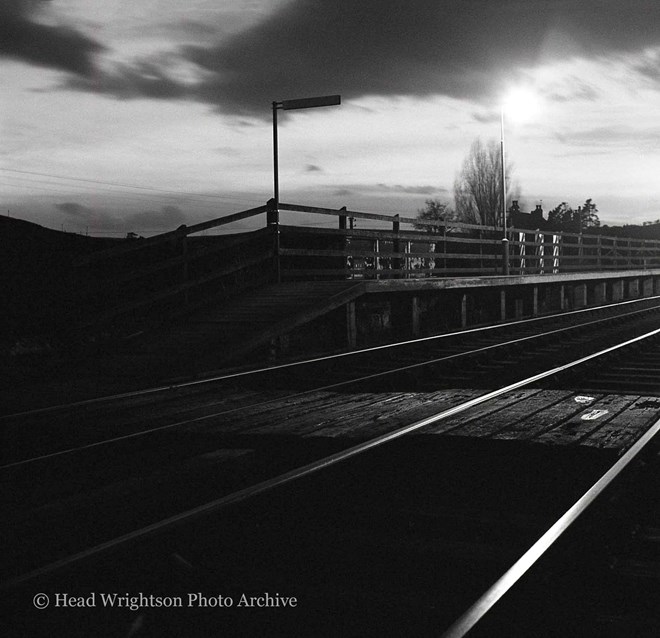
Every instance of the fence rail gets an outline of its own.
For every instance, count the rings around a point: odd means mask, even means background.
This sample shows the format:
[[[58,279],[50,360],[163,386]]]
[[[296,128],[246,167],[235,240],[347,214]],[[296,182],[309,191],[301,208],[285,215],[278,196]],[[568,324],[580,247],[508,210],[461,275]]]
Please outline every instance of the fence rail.
[[[118,247],[91,254],[80,260],[73,285],[81,325],[154,315],[168,317],[218,297],[229,297],[247,288],[281,280],[324,279],[375,279],[497,275],[506,272],[515,275],[586,271],[603,271],[660,267],[660,241],[637,240],[618,237],[509,228],[505,242],[502,228],[449,221],[426,222],[406,217],[280,203],[276,210],[272,200],[264,205],[144,239],[128,240]],[[199,236],[202,231],[223,227],[230,230],[233,223],[265,214],[265,224],[258,230],[233,235]],[[332,216],[338,219],[336,228],[318,228],[304,224],[314,215]],[[301,225],[280,224],[281,213],[303,215]],[[508,270],[503,261],[508,252]],[[357,220],[366,227],[355,228]]]
[[[282,262],[282,273],[285,278],[298,278],[314,276],[314,270],[322,277],[379,278],[412,278],[442,276],[513,274],[547,274],[563,272],[636,269],[660,267],[660,240],[640,240],[601,235],[508,228],[505,240],[502,228],[449,221],[423,221],[412,218],[365,213],[355,211],[314,208],[281,203],[280,210],[339,216],[339,228],[331,230],[281,226],[279,258]],[[389,228],[367,229],[347,228],[346,218],[377,223],[388,222]],[[316,236],[315,246],[305,245],[305,237]],[[505,242],[508,249],[508,262],[505,270]],[[328,265],[331,258],[335,258],[334,267]],[[403,230],[403,224],[413,228]]]

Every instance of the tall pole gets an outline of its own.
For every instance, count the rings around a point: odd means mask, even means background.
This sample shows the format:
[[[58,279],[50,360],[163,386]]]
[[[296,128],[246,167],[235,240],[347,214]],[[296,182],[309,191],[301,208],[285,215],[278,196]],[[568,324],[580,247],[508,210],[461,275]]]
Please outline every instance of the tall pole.
[[[279,209],[279,185],[278,162],[278,142],[277,119],[277,109],[286,110],[303,109],[336,105],[341,104],[341,99],[340,95],[329,95],[316,97],[272,102],[273,122],[273,155],[274,177],[274,209],[277,213]]]
[[[503,232],[502,245],[503,243],[503,275],[509,275],[509,250],[507,234],[506,205],[506,179],[505,158],[504,135],[504,105],[501,108],[501,188],[502,212]]]
[[[278,138],[277,122],[277,109],[285,110],[300,109],[336,105],[341,103],[340,95],[331,95],[308,98],[272,102],[273,136],[273,152],[274,186],[273,200],[268,202],[267,225],[273,228],[275,239],[274,251],[276,276],[277,282],[281,281],[280,260],[279,198]]]
[[[277,121],[277,111],[279,106],[277,102],[273,101],[272,103],[273,123],[273,155],[274,177],[274,197],[275,209],[279,210],[279,187],[278,164],[278,144]]]
[[[501,111],[501,184],[502,215],[503,223],[504,237],[506,237],[507,228],[506,215],[506,181],[505,158],[504,133],[504,109],[502,106]]]

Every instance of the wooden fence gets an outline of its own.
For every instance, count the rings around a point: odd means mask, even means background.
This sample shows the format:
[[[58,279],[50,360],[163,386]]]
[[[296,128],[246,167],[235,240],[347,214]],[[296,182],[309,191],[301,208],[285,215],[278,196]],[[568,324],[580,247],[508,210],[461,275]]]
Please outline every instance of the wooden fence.
[[[503,229],[455,222],[421,222],[413,218],[295,205],[281,203],[276,211],[272,200],[265,205],[145,239],[125,240],[120,246],[88,255],[79,261],[70,285],[76,325],[109,325],[118,320],[171,317],[214,299],[229,298],[245,289],[284,280],[421,278],[443,276],[475,276],[500,275],[504,273]],[[574,271],[619,270],[660,267],[660,241],[634,240],[597,235],[543,232],[512,228],[507,233],[509,274],[545,274]],[[265,214],[265,227],[255,231],[231,235],[199,236],[201,232],[215,228],[231,228],[232,223]],[[306,225],[310,214],[337,218],[337,228],[322,228]],[[301,225],[280,224],[281,210],[301,214]],[[356,222],[365,227],[354,228]]]
[[[279,204],[282,210],[339,216],[338,229],[323,229],[280,226],[279,254],[283,278],[349,278],[362,279],[413,278],[443,276],[479,276],[503,274],[505,254],[502,228],[454,222],[424,222],[411,218]],[[584,234],[533,231],[511,227],[507,232],[508,274],[548,274],[561,272],[619,270],[660,267],[660,241],[640,240]],[[381,224],[388,223],[389,229],[347,229],[346,218],[367,220]]]

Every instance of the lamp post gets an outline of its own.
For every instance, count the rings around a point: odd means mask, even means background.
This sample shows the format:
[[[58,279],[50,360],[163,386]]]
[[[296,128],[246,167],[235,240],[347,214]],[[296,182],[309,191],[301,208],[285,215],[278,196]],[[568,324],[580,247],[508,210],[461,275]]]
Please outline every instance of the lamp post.
[[[273,128],[273,155],[274,177],[274,201],[275,211],[279,206],[279,177],[278,154],[277,110],[288,110],[312,108],[319,107],[337,105],[341,104],[341,99],[340,95],[325,96],[272,102]]]
[[[507,237],[507,221],[506,217],[507,211],[506,182],[505,147],[504,134],[504,115],[506,110],[509,121],[522,122],[537,118],[541,106],[537,93],[526,87],[519,86],[509,89],[503,97],[501,104],[501,192],[503,227],[503,271],[505,275],[509,275],[509,243]]]
[[[504,134],[504,104],[501,107],[501,142],[500,146],[501,172],[501,191],[502,209],[503,231],[502,245],[503,251],[503,275],[509,275],[509,244],[507,236],[506,203],[506,180],[505,157]]]
[[[278,148],[277,110],[292,110],[337,105],[341,103],[340,95],[332,95],[316,97],[272,102],[273,132],[273,156],[274,178],[274,194],[273,201],[268,203],[267,220],[267,225],[273,228],[275,240],[274,247],[275,276],[278,283],[281,281],[280,258],[279,213],[279,181]]]

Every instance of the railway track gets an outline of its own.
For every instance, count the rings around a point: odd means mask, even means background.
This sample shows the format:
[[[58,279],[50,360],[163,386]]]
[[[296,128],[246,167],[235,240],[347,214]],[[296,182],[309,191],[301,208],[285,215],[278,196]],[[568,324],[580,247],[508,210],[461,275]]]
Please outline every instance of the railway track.
[[[639,349],[654,363],[658,310],[649,300],[593,313],[466,332],[441,338],[257,372],[232,374],[158,390],[3,417],[1,423],[7,451],[1,470],[8,489],[6,532],[12,537],[3,582],[18,611],[13,626],[33,616],[24,598],[38,584],[56,592],[64,586],[79,592],[98,591],[99,564],[111,589],[198,587],[213,592],[221,582],[226,592],[258,591],[261,586],[308,597],[304,613],[269,608],[263,615],[198,607],[190,616],[156,611],[126,614],[106,610],[114,636],[128,631],[139,618],[145,635],[157,635],[163,624],[199,620],[202,633],[221,628],[259,632],[267,622],[300,631],[303,617],[310,631],[336,628],[337,614],[364,629],[393,626],[400,613],[418,614],[416,629],[431,621],[441,631],[577,496],[604,472],[603,456],[577,451],[573,464],[561,464],[566,476],[558,497],[556,472],[543,454],[534,461],[547,469],[549,479],[536,478],[522,496],[515,480],[534,473],[533,452],[498,446],[496,456],[482,446],[424,436],[428,428],[532,383],[540,393],[575,386],[575,371],[601,361],[586,374],[578,373],[583,389],[602,392],[618,368],[643,370]],[[356,440],[338,436],[290,436],[295,419],[309,429],[310,415],[343,401],[394,392],[402,404],[452,383],[469,390],[427,401],[416,410],[402,410],[394,420],[378,422]],[[76,610],[51,609],[33,628],[39,632],[47,622],[74,620]],[[370,421],[364,400],[355,410],[358,419]],[[288,419],[286,411],[307,404],[310,409]],[[437,486],[454,486],[438,499]],[[465,578],[466,563],[474,568],[474,577]],[[24,540],[39,539],[38,547]]]

